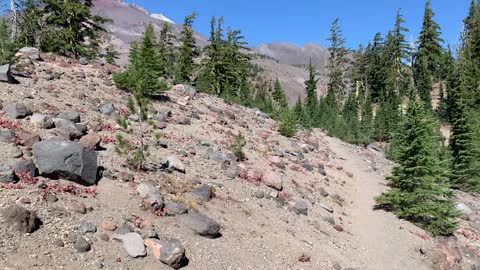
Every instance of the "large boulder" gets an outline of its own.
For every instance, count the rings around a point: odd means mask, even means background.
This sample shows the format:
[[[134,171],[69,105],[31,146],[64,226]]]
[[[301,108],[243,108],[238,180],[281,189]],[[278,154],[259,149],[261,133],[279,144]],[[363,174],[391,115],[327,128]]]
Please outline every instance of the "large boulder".
[[[209,238],[216,238],[221,236],[220,231],[220,226],[217,222],[210,218],[202,214],[195,212],[193,212],[186,215],[179,216],[181,222],[197,234]]]
[[[7,65],[1,65],[0,68],[0,82],[13,83],[17,82],[16,81],[14,77],[12,76],[10,68],[10,64],[5,64]]]
[[[14,180],[14,171],[12,167],[8,165],[4,164],[0,164],[0,183],[8,184]]]
[[[34,61],[39,60],[40,60],[40,50],[36,48],[32,47],[25,47],[21,49],[16,53],[17,58],[18,57],[24,59],[29,59]]]
[[[4,110],[7,115],[14,119],[22,119],[28,116],[32,115],[32,113],[30,109],[23,104],[15,103],[9,103],[4,106]]]
[[[80,114],[78,112],[74,111],[66,111],[66,112],[59,113],[57,117],[59,118],[68,120],[74,123],[79,123],[80,121]]]
[[[55,179],[63,178],[85,185],[94,185],[97,181],[97,154],[90,150],[86,149],[78,143],[70,141],[58,139],[50,139],[45,141],[40,142],[33,145],[33,153],[38,170],[41,175]]]
[[[74,122],[71,121],[63,118],[54,118],[52,119],[56,128],[68,131],[70,137],[73,138],[78,138],[82,137],[83,133]]]
[[[40,219],[37,217],[36,213],[28,210],[22,207],[15,205],[13,205],[8,207],[3,210],[3,217],[6,223],[21,232],[26,233],[31,233],[35,231],[40,227],[41,223]]]

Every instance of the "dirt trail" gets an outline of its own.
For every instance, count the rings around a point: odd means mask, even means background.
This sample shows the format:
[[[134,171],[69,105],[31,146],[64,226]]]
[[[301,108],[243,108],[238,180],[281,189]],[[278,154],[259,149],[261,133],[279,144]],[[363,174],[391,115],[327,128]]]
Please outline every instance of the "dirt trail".
[[[431,269],[427,260],[421,256],[418,251],[420,247],[425,247],[431,245],[431,241],[422,239],[411,232],[415,232],[424,233],[421,229],[405,221],[397,219],[393,214],[380,210],[373,210],[374,202],[374,197],[380,194],[386,189],[384,177],[371,171],[365,159],[357,152],[355,148],[340,141],[334,138],[326,137],[332,150],[342,161],[343,167],[348,171],[353,173],[353,187],[352,196],[349,200],[352,204],[348,213],[352,223],[349,227],[356,243],[362,251],[356,256],[363,256],[362,261],[371,269],[399,270],[404,269]]]

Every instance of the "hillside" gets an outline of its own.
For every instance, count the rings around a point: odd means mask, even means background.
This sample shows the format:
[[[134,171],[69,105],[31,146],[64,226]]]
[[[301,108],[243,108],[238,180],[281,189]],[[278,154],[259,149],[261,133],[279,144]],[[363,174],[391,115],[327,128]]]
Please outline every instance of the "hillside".
[[[1,119],[2,179],[8,176],[8,164],[17,167],[32,158],[39,165],[38,141],[47,142],[54,137],[64,142],[79,141],[86,147],[93,147],[103,174],[97,185],[87,188],[66,180],[54,180],[41,176],[34,178],[23,176],[18,184],[4,184],[0,191],[4,228],[1,232],[0,264],[8,269],[164,269],[170,268],[155,259],[155,249],[145,248],[143,242],[178,239],[167,243],[185,251],[184,269],[432,269],[458,269],[459,265],[472,266],[477,259],[471,255],[478,242],[475,224],[479,204],[465,194],[460,197],[474,209],[458,234],[458,240],[437,241],[421,229],[386,212],[373,210],[373,198],[385,189],[385,176],[391,165],[376,147],[363,148],[346,144],[327,136],[319,130],[299,134],[291,139],[278,135],[276,122],[250,109],[227,104],[215,97],[184,90],[183,86],[174,86],[161,100],[153,102],[149,115],[159,128],[159,140],[152,146],[147,171],[138,172],[125,165],[126,158],[115,153],[115,135],[123,131],[115,123],[116,115],[125,114],[127,94],[111,85],[111,67],[92,64],[82,66],[72,60],[43,54],[44,62],[35,61],[26,68],[15,72],[20,83],[16,85],[1,84],[3,109]],[[234,135],[241,132],[248,143],[244,148],[247,160],[238,162],[231,152]],[[134,141],[140,128],[148,135],[144,139],[152,141],[154,130],[135,123],[127,139]],[[20,210],[10,210],[13,204],[32,211],[22,214]],[[41,222],[41,227],[31,221],[36,215]],[[53,117],[54,126],[47,124]]]

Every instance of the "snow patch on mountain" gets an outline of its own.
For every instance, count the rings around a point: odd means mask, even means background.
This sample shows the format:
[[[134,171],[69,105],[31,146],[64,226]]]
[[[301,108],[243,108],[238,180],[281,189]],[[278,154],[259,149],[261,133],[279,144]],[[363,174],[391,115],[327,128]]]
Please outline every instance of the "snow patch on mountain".
[[[173,24],[175,24],[175,22],[170,19],[162,14],[150,14],[151,17],[156,19],[160,20]]]

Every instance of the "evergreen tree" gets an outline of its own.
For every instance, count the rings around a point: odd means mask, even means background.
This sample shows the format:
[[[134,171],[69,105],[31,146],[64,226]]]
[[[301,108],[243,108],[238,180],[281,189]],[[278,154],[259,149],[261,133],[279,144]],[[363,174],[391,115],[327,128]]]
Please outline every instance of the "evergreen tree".
[[[305,111],[302,100],[301,99],[299,95],[297,101],[295,104],[293,108],[293,110],[297,123],[304,125],[305,121],[306,121],[305,116]]]
[[[369,92],[367,92],[364,98],[363,105],[361,109],[361,118],[360,127],[361,133],[363,137],[362,142],[366,144],[371,142],[373,135],[373,112],[372,99],[370,96]]]
[[[384,96],[383,92],[386,86],[386,80],[387,66],[384,60],[383,54],[385,49],[384,45],[384,41],[380,33],[377,33],[374,38],[372,46],[367,47],[367,51],[366,56],[368,64],[367,76],[369,80],[370,90],[370,95],[373,102],[377,102]]]
[[[418,46],[418,50],[415,56],[414,64],[413,68],[416,85],[418,89],[420,98],[424,101],[426,105],[431,104],[431,91],[434,82],[438,82],[440,78],[440,74],[439,73],[443,58],[443,49],[440,44],[444,41],[440,37],[441,34],[440,27],[433,19],[434,13],[430,6],[430,0],[428,0],[425,5],[422,29],[417,42]]]
[[[305,81],[306,93],[306,101],[305,108],[307,112],[310,119],[308,125],[306,125],[310,127],[318,124],[318,114],[317,116],[318,107],[317,84],[319,80],[317,77],[316,67],[312,64],[311,59],[308,66],[308,74],[309,72],[308,80]]]
[[[202,62],[199,77],[196,83],[198,88],[204,92],[215,94],[222,97],[227,100],[237,102],[246,106],[252,105],[253,101],[252,89],[250,81],[252,76],[252,66],[249,62],[250,58],[245,52],[249,51],[244,40],[244,36],[241,35],[241,31],[228,29],[224,34],[223,25],[223,17],[218,20],[212,17],[211,24],[210,43],[205,49],[207,57]]]
[[[11,41],[10,36],[11,38],[11,27],[4,18],[0,18],[0,65],[1,65],[12,62],[13,61],[16,50],[16,45],[15,43]]]
[[[360,127],[358,107],[358,102],[357,98],[356,93],[352,91],[348,96],[343,109],[342,115],[342,119],[345,123],[348,128],[344,130],[338,132],[342,132],[340,136],[344,140],[351,143],[358,143],[361,137],[360,132]]]
[[[196,48],[196,42],[193,34],[194,34],[192,27],[195,19],[198,13],[192,13],[184,18],[183,28],[181,34],[181,45],[179,49],[179,53],[177,59],[177,67],[176,81],[180,83],[191,83],[192,79],[196,66],[194,59],[198,54]]]
[[[158,45],[158,52],[161,59],[163,70],[161,72],[165,78],[173,78],[174,74],[173,69],[174,71],[175,57],[174,46],[175,36],[171,32],[171,25],[165,21],[161,30],[159,37],[157,47]]]
[[[366,49],[361,45],[359,47],[353,54],[354,60],[350,69],[350,75],[351,81],[355,84],[356,94],[358,95],[365,92],[369,87],[369,76],[368,78],[369,61],[367,53],[371,48],[372,44],[369,44]]]
[[[346,93],[346,88],[344,78],[346,68],[347,60],[346,56],[348,51],[345,47],[345,39],[343,38],[342,31],[339,25],[339,20],[337,17],[333,22],[330,30],[331,36],[327,39],[330,41],[329,54],[329,62],[328,66],[329,70],[328,79],[328,91],[332,91],[336,96],[343,97]]]
[[[165,82],[160,79],[164,74],[165,70],[164,65],[158,51],[157,44],[153,27],[150,23],[146,28],[140,45],[135,42],[131,44],[129,59],[130,57],[130,64],[125,72],[116,74],[114,76],[114,80],[117,86],[122,89],[134,92],[137,91],[142,91],[141,95],[149,97],[158,93],[166,89],[167,86]]]
[[[462,46],[459,52],[459,62],[457,67],[448,81],[448,112],[451,117],[452,129],[452,133],[450,141],[450,149],[452,153],[452,173],[451,180],[456,187],[466,190],[480,192],[480,125],[478,120],[480,116],[480,82],[479,84],[480,72],[478,65],[480,58],[480,4],[472,2],[469,14],[464,21],[465,26],[465,30],[462,37]]]
[[[276,101],[281,111],[282,110],[288,107],[287,98],[281,84],[279,80],[278,79],[275,81],[274,90],[272,96],[273,100]]]
[[[452,170],[451,179],[454,185],[458,188],[469,191],[480,192],[480,124],[478,120],[480,116],[479,112],[468,109],[464,100],[457,91],[459,89],[455,89],[451,91],[452,98],[454,101],[452,130],[452,134],[450,140],[450,148],[453,157],[452,164]]]
[[[106,30],[101,25],[109,20],[91,13],[91,9],[93,6],[93,0],[79,1],[81,0],[42,0],[45,5],[43,11],[46,16],[46,22],[52,30],[43,46],[44,51],[51,51],[77,58],[81,56],[85,56],[93,58],[98,54],[100,34]]]
[[[454,203],[449,199],[453,194],[446,186],[447,179],[445,170],[439,157],[441,145],[441,141],[438,137],[437,125],[430,115],[426,112],[422,103],[411,101],[401,125],[400,131],[396,134],[394,139],[397,143],[398,149],[398,166],[393,169],[392,176],[389,177],[391,189],[377,198],[377,202],[387,207],[400,217],[414,222],[424,227],[435,235],[449,235],[453,233],[457,226],[455,219],[459,214],[455,209]]]
[[[403,26],[405,20],[398,9],[394,29],[388,32],[385,42],[385,46],[383,54],[383,65],[386,69],[385,80],[386,84],[385,88],[386,92],[393,92],[397,95],[404,95],[406,91],[405,90],[409,82],[409,72],[410,68],[406,65],[410,58],[410,48],[405,38],[405,34],[409,30]],[[393,95],[390,93],[386,94],[389,95]]]
[[[119,58],[119,54],[116,50],[113,44],[110,44],[105,50],[105,59],[106,63],[113,65],[117,65],[115,60]]]
[[[281,121],[279,126],[279,130],[280,134],[287,137],[291,137],[295,135],[297,129],[296,125],[297,125],[295,114],[290,108],[287,107],[282,110],[281,115]]]
[[[43,18],[43,11],[40,7],[41,3],[37,0],[26,0],[23,4],[21,8],[22,12],[20,13],[19,28],[18,38],[18,42],[24,46],[33,47],[40,47],[42,43],[44,34],[47,27]]]

